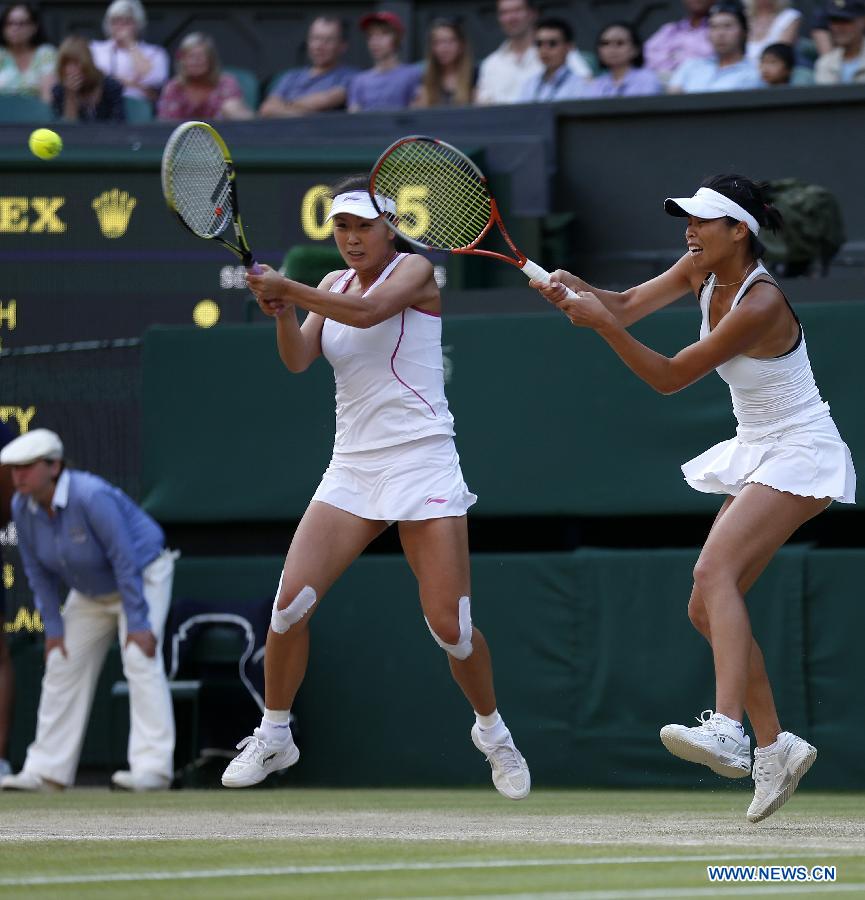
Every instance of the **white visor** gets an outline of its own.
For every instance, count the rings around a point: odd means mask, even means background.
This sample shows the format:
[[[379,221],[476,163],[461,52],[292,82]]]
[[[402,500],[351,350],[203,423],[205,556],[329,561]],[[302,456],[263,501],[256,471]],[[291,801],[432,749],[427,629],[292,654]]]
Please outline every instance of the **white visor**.
[[[338,214],[343,213],[355,215],[367,219],[376,219],[381,215],[373,204],[369,194],[365,191],[351,191],[353,192],[342,193],[334,197],[332,205],[325,221],[329,221]],[[381,209],[392,215],[396,215],[396,206],[393,200],[376,194],[376,201]]]
[[[750,230],[755,236],[759,234],[760,226],[756,219],[742,207],[734,201],[722,194],[709,188],[700,187],[692,198],[666,198],[664,204],[665,211],[670,215],[680,217],[694,216],[706,219],[712,219],[729,216],[738,221],[745,222]]]

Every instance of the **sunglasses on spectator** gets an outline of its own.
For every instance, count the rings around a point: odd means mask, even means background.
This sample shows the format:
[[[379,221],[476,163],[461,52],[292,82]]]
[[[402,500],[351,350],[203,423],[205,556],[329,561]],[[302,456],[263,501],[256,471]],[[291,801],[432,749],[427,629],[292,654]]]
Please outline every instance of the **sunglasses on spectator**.
[[[535,39],[535,46],[539,48],[546,46],[549,47],[553,47],[558,46],[563,43],[562,39],[557,38],[553,39],[552,38],[548,39]]]

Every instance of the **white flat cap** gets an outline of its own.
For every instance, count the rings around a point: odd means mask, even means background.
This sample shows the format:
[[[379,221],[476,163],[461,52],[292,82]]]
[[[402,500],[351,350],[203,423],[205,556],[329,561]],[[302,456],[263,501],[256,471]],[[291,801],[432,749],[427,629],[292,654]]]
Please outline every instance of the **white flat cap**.
[[[28,465],[39,460],[58,460],[63,458],[64,450],[61,439],[55,432],[43,428],[39,428],[25,433],[7,444],[0,452],[0,464],[11,465]]]

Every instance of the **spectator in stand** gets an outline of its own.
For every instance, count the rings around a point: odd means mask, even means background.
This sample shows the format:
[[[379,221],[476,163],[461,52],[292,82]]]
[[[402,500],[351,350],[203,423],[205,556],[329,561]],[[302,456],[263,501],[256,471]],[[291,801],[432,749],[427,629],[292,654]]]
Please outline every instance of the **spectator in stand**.
[[[293,69],[284,74],[259,109],[261,117],[274,118],[296,116],[329,110],[345,109],[349,83],[359,70],[343,64],[342,60],[347,48],[345,23],[338,17],[322,15],[314,19],[309,28],[306,43],[310,66]]]
[[[745,58],[745,46],[747,34],[747,22],[743,8],[739,3],[726,0],[710,8],[709,23],[709,35],[715,54],[711,59],[692,59],[685,62],[673,73],[668,88],[669,93],[690,93],[741,90],[757,88],[762,86],[757,67]]]
[[[201,32],[192,32],[181,41],[176,56],[178,74],[167,83],[160,96],[157,106],[157,118],[165,120],[251,119],[254,115],[244,101],[241,88],[233,75],[222,72],[217,50],[211,37]]]
[[[801,12],[790,7],[790,0],[744,0],[748,23],[748,36],[746,48],[746,57],[755,64],[759,63],[763,49],[772,44],[782,43],[794,46],[798,38],[802,19]]]
[[[795,64],[795,50],[787,43],[776,43],[765,47],[761,55],[759,68],[760,74],[765,86],[770,87],[790,85]]]
[[[421,79],[420,69],[417,65],[401,63],[399,55],[404,29],[401,19],[394,13],[385,11],[366,14],[360,21],[360,26],[365,34],[369,53],[374,65],[353,78],[348,88],[348,108],[350,112],[373,110],[391,110],[409,107],[415,98]]]
[[[79,36],[69,36],[60,45],[57,60],[57,82],[52,89],[52,107],[55,118],[78,122],[107,121],[124,121],[126,117],[123,99],[123,85],[113,77],[106,75],[96,67],[87,39]]]
[[[541,74],[545,67],[540,58],[535,42],[535,26],[537,12],[531,0],[497,0],[497,19],[501,30],[507,39],[498,48],[481,62],[475,101],[482,105],[522,102],[524,84],[528,79]],[[567,64],[577,77],[584,82],[591,78],[591,69],[579,52],[572,48],[567,57]]]
[[[160,46],[146,43],[141,40],[147,21],[145,11],[139,0],[112,0],[103,19],[103,29],[107,40],[92,42],[91,49],[96,66],[104,72],[122,83],[125,96],[147,99],[153,102],[169,76],[169,58],[165,49]]]
[[[687,16],[679,20],[665,24],[646,41],[644,49],[646,64],[664,83],[668,82],[674,71],[684,62],[691,59],[705,59],[712,56],[713,50],[708,33],[708,12],[713,0],[683,0],[683,6]]]
[[[55,79],[56,59],[56,49],[47,42],[38,12],[30,3],[8,5],[0,15],[0,94],[26,94],[50,103],[51,89]]]
[[[414,105],[420,107],[449,106],[467,105],[472,103],[477,75],[473,55],[460,20],[455,18],[436,18],[430,24],[427,37],[427,49],[422,79]]]
[[[811,17],[811,30],[810,37],[814,44],[814,48],[818,57],[830,52],[834,47],[831,34],[829,27],[829,21],[826,7],[817,6],[814,10]]]
[[[815,66],[815,80],[817,84],[844,84],[865,82],[865,9],[864,0],[829,0],[826,11],[834,49],[819,57]]]
[[[523,103],[560,101],[579,98],[586,83],[570,69],[567,63],[568,54],[574,47],[573,29],[565,20],[552,17],[547,17],[537,21],[534,41],[542,67],[540,72],[527,78],[523,83],[518,100]]]
[[[663,89],[659,79],[653,71],[644,67],[643,46],[635,26],[625,22],[615,22],[602,29],[596,42],[596,51],[600,67],[604,71],[584,87],[583,96],[589,98],[662,94]]]

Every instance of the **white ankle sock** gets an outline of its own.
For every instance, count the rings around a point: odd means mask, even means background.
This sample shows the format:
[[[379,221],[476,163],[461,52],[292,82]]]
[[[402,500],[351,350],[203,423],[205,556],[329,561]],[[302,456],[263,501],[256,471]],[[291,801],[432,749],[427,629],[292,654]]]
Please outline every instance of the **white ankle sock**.
[[[764,747],[757,747],[756,752],[762,755],[772,753],[778,750],[778,742],[777,737],[774,742]]]
[[[496,708],[490,715],[483,715],[475,713],[478,726],[483,730],[489,732],[497,730],[499,726],[504,727],[503,721]]]
[[[261,722],[260,729],[268,738],[283,741],[291,738],[291,734],[289,726],[290,716],[290,710],[272,710],[266,708]]]

